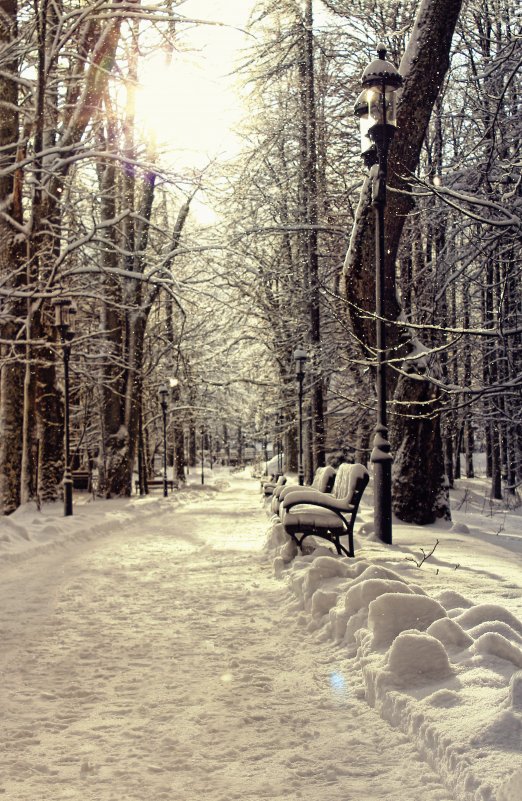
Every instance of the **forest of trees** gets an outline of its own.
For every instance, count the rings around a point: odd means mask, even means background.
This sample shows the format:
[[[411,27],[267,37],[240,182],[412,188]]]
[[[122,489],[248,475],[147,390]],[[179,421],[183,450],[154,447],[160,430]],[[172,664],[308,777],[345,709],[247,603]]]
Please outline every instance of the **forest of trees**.
[[[158,386],[169,384],[169,456],[182,478],[185,462],[195,463],[196,437],[203,430],[217,442],[283,437],[288,466],[296,468],[296,380],[292,354],[298,346],[308,351],[305,385],[305,457],[307,477],[334,451],[343,450],[368,462],[375,419],[374,225],[354,110],[362,72],[381,40],[405,79],[398,110],[398,131],[390,151],[386,268],[390,429],[393,449],[393,509],[401,519],[424,524],[449,513],[447,491],[461,472],[472,478],[476,453],[485,453],[492,497],[516,502],[522,473],[521,110],[520,75],[522,48],[520,16],[514,0],[258,0],[251,13],[248,41],[235,75],[247,105],[240,153],[230,160],[181,170],[141,127],[135,108],[142,63],[159,50],[170,64],[188,28],[204,24],[188,17],[190,3],[117,0],[0,0],[0,513],[10,514],[23,502],[52,502],[61,496],[63,471],[64,376],[61,344],[54,325],[55,302],[70,298],[78,309],[70,362],[72,465],[96,465],[100,497],[131,494],[135,470],[146,477],[162,444]],[[191,210],[201,193],[216,212],[215,224],[204,226]]]

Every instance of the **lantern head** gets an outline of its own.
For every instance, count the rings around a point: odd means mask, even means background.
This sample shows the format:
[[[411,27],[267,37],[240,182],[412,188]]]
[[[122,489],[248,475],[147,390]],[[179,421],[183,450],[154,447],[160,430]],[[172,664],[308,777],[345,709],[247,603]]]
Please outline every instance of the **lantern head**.
[[[363,127],[364,129],[364,144],[367,150],[362,150],[363,156],[368,150],[367,139],[379,145],[390,141],[397,125],[396,110],[397,90],[403,85],[403,79],[395,66],[385,58],[387,49],[382,45],[377,45],[378,58],[371,62],[365,69],[361,80],[363,91],[356,104],[355,112],[361,121],[361,138],[363,142]]]
[[[293,357],[296,364],[296,376],[302,376],[304,373],[304,363],[307,359],[307,353],[301,348],[299,348],[294,351]]]

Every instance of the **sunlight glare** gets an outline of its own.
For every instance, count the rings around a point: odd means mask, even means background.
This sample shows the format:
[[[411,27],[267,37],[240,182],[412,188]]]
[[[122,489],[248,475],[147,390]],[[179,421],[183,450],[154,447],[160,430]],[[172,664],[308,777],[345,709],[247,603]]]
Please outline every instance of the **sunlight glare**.
[[[176,50],[171,54],[159,49],[140,61],[139,88],[136,99],[138,120],[146,135],[156,140],[160,149],[171,153],[175,162],[198,167],[213,158],[233,155],[238,150],[238,141],[233,129],[243,114],[241,102],[230,74],[234,68],[234,61],[243,38],[238,30],[222,26],[198,25],[183,35],[182,49]],[[186,14],[192,4],[187,3]]]

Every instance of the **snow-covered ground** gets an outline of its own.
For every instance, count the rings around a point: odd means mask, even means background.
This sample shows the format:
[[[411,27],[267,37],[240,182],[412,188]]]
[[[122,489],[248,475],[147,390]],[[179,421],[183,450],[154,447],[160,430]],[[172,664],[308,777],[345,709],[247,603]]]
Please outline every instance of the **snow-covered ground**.
[[[453,522],[421,527],[395,522],[392,547],[372,541],[371,486],[366,493],[356,543],[356,560],[334,558],[321,546],[308,557],[297,557],[286,565],[288,546],[281,525],[274,521],[271,536],[277,574],[284,576],[295,598],[295,612],[320,641],[331,641],[345,649],[353,667],[362,672],[366,699],[382,717],[406,735],[457,798],[466,801],[522,801],[522,510],[506,508],[506,503],[489,501],[485,479],[458,481],[458,489],[452,493]]]
[[[395,524],[393,547],[371,541],[371,487],[367,490],[356,530],[356,559],[340,559],[320,547],[310,555],[283,562],[279,526],[271,524],[257,484],[249,475],[214,471],[211,487],[194,484],[172,496],[102,502],[77,494],[73,518],[62,518],[61,507],[25,508],[0,521],[0,663],[2,672],[0,794],[11,801],[172,801],[284,799],[294,801],[520,801],[522,794],[522,521],[520,510],[508,511],[485,500],[484,481],[463,481],[454,496],[454,523],[423,527]],[[438,540],[434,554],[419,565]]]

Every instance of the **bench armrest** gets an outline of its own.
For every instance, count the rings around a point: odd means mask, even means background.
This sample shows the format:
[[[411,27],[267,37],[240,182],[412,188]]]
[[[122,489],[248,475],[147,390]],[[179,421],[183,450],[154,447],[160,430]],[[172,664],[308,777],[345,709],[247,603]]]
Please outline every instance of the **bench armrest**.
[[[330,494],[321,492],[317,490],[296,488],[296,491],[289,493],[282,501],[281,507],[286,511],[294,506],[304,504],[317,506],[335,511],[350,511],[354,508],[349,502],[347,498],[343,499],[334,498]]]
[[[279,487],[279,491],[277,492],[277,496],[279,499],[281,501],[289,495],[296,491],[303,491],[303,486],[296,484],[287,485],[289,484]]]

